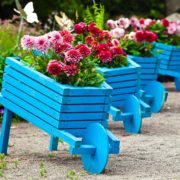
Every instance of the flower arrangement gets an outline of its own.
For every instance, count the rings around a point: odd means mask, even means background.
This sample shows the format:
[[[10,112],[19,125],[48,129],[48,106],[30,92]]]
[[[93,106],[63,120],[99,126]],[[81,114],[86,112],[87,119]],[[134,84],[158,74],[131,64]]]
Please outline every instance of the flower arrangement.
[[[131,17],[130,19],[126,18],[121,18],[115,21],[113,20],[108,20],[107,22],[107,26],[110,30],[110,31],[114,38],[120,38],[124,37],[126,33],[128,33],[132,31],[135,32],[143,30],[148,30],[153,32],[157,34],[159,36],[158,37],[157,41],[165,44],[174,45],[180,45],[180,21],[169,21],[166,19],[156,20],[140,18],[139,19],[135,17]]]
[[[69,84],[75,86],[97,86],[101,85],[104,80],[103,76],[97,72],[96,73],[95,63],[93,62],[92,49],[85,44],[81,43],[77,45],[74,44],[74,36],[69,31],[65,30],[60,32],[54,31],[37,37],[33,36],[25,35],[21,40],[21,44],[24,50],[27,51],[26,56],[22,59],[25,59],[31,67],[44,74],[51,77],[59,82],[63,84]]]
[[[154,44],[153,46],[152,42],[156,41],[158,37],[156,33],[150,31],[144,30],[140,30],[142,31],[132,32],[128,34],[123,38],[120,39],[120,44],[124,49],[127,53],[136,56],[147,57],[151,57],[152,55],[152,51],[154,48]]]
[[[118,67],[126,66],[129,64],[128,63],[125,51],[120,47],[119,46],[119,41],[115,39],[113,39],[111,34],[107,31],[102,30],[97,27],[95,23],[91,23],[88,25],[82,22],[74,25],[74,31],[77,35],[75,39],[75,43],[78,44],[79,42],[84,43],[89,47],[91,48],[92,54],[94,58],[94,60],[98,65],[98,66],[111,68]]]
[[[146,28],[158,34],[158,38],[157,41],[162,43],[170,45],[174,45],[179,46],[180,44],[180,21],[168,21],[167,19],[163,19],[161,20],[153,21],[153,23],[149,26]]]

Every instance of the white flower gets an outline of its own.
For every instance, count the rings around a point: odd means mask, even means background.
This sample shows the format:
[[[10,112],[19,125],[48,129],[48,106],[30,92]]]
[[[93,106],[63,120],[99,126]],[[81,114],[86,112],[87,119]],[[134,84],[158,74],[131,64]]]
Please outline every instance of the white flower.
[[[120,38],[124,36],[125,32],[125,30],[121,28],[116,28],[110,31],[111,35],[115,38]]]
[[[27,22],[31,23],[35,22],[39,22],[38,19],[36,12],[35,14],[34,11],[33,2],[30,2],[25,5],[24,9],[22,9],[18,1],[18,10],[14,9],[15,11],[16,12],[20,14],[21,16],[27,20]]]
[[[131,32],[128,34],[128,38],[132,40],[136,39],[135,38],[135,34],[137,33],[133,32]]]

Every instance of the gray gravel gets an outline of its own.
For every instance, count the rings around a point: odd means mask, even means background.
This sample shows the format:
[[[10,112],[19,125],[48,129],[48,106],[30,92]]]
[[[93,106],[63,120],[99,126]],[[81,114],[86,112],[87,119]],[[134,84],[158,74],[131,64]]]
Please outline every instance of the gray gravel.
[[[166,83],[165,85],[169,91],[169,97],[161,113],[153,115],[152,117],[143,120],[142,133],[137,135],[126,134],[124,131],[121,123],[114,123],[110,122],[109,128],[121,141],[121,153],[118,155],[114,155],[110,156],[109,162],[104,173],[100,175],[88,175],[83,169],[80,157],[72,157],[68,152],[68,145],[63,143],[59,143],[59,151],[51,153],[48,150],[49,140],[49,136],[30,124],[26,123],[13,124],[11,130],[9,154],[6,158],[7,164],[7,168],[4,173],[4,175],[7,179],[20,180],[48,179],[52,180],[67,179],[67,174],[74,170],[75,174],[72,178],[83,179],[110,179],[114,180],[127,179],[133,180],[138,179],[171,179],[176,180],[180,179],[180,93],[175,91],[173,83]],[[43,167],[39,166],[43,163]]]

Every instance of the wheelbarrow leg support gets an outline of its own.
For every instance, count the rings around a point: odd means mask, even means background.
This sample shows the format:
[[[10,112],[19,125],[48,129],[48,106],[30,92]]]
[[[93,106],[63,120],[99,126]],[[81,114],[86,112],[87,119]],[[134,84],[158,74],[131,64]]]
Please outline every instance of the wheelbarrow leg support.
[[[180,78],[175,78],[175,86],[177,91],[180,91]]]
[[[4,111],[2,126],[1,130],[0,145],[0,153],[8,154],[7,153],[9,138],[10,130],[12,119],[12,117],[13,113],[9,110],[5,108]]]
[[[49,150],[52,151],[57,151],[58,149],[58,137],[56,137],[52,135],[50,137],[50,141]]]
[[[167,98],[167,92],[164,87],[161,83],[156,81],[153,81],[148,84],[148,85],[144,87],[144,92],[145,90],[147,98],[150,97],[151,97],[151,100],[149,105],[151,106],[151,112],[156,113],[160,112]]]

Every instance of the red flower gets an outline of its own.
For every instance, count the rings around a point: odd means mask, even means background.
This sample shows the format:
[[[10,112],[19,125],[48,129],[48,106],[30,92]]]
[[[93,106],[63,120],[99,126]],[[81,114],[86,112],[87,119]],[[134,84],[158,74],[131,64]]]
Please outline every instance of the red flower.
[[[65,61],[70,63],[75,64],[79,62],[82,58],[82,57],[81,53],[77,50],[73,49],[70,50],[65,53]]]
[[[79,23],[74,25],[74,32],[78,34],[80,34],[85,33],[88,29],[88,27],[86,23],[82,22]]]
[[[64,74],[65,72],[67,76],[73,76],[78,73],[78,66],[73,64],[69,65],[66,65],[64,68]]]
[[[112,37],[109,32],[105,31],[101,31],[103,32],[99,33],[98,38],[101,42],[103,40],[110,41],[111,41]]]
[[[91,36],[86,36],[85,38],[85,42],[87,45],[91,45],[91,44],[94,40],[95,39]]]
[[[140,24],[144,24],[145,23],[145,19],[144,18],[140,18],[139,21]]]
[[[122,55],[126,55],[126,54],[122,48],[118,47],[112,47],[111,50],[112,55],[115,57]]]
[[[149,31],[144,31],[146,41],[151,43],[152,42],[156,41],[157,39],[158,38],[156,33]]]
[[[164,19],[161,20],[161,21],[163,25],[163,26],[168,27],[169,25],[169,21],[168,20],[164,18]]]
[[[65,43],[61,44],[56,44],[54,48],[56,53],[63,53],[68,51],[68,50],[72,49],[72,45],[68,43]]]
[[[62,71],[64,66],[63,67],[63,63],[56,60],[51,60],[48,64],[47,69],[49,73],[53,75],[57,75]]]
[[[88,27],[89,32],[95,35],[96,36],[98,36],[101,32],[102,34],[102,30],[98,28],[97,28],[95,23],[91,23]]]
[[[109,48],[108,44],[98,44],[97,49],[97,50],[102,51],[108,51],[109,49]]]
[[[91,51],[91,50],[87,45],[81,44],[79,45],[78,45],[74,48],[76,49],[80,52],[83,58],[85,58],[90,55]]]
[[[63,37],[63,41],[66,43],[71,43],[72,42],[74,38],[72,34],[68,31],[66,30],[64,30],[60,32],[61,36]]]
[[[137,33],[136,31],[135,38],[137,42],[141,42],[145,40],[145,36],[144,31],[138,31]]]
[[[102,51],[98,54],[98,58],[104,62],[105,63],[112,61],[112,55],[110,51]]]

